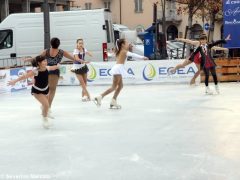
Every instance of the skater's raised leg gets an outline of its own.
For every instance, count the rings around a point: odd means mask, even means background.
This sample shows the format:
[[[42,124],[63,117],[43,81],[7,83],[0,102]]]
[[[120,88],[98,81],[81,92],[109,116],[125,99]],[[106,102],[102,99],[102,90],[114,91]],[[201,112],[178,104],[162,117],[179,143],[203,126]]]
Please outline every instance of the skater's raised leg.
[[[176,67],[172,68],[169,70],[170,74],[174,74],[178,69],[183,68],[188,65],[192,63],[193,62],[187,59],[185,60],[184,61],[184,62],[175,66]]]
[[[101,95],[94,98],[95,103],[99,106],[101,106],[101,100],[107,95],[111,93],[116,90],[118,83],[118,82],[121,77],[121,75],[114,75],[113,78],[113,83],[111,87],[101,94]]]
[[[200,74],[201,73],[200,64],[196,64],[198,70],[194,75],[190,82],[190,85],[192,85],[196,83],[196,80],[197,78]]]

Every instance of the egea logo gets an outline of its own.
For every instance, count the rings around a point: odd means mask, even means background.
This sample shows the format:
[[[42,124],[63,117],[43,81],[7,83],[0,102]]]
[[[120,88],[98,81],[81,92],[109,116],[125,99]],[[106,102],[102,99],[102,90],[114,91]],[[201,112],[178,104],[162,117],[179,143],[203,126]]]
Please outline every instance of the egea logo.
[[[95,79],[97,74],[95,68],[92,66],[94,65],[88,64],[88,67],[89,69],[87,81],[89,82],[93,82]]]
[[[154,80],[153,79],[156,75],[156,71],[153,65],[151,64],[149,64],[145,66],[143,70],[143,78],[148,81]]]

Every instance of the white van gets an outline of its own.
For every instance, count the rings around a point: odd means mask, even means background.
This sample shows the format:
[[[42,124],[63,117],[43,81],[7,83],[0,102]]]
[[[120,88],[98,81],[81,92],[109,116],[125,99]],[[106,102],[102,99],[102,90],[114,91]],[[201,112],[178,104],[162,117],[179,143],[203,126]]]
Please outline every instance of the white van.
[[[114,47],[114,38],[112,24],[111,12],[105,9],[98,9],[94,10],[67,11],[57,12],[50,12],[50,37],[58,37],[61,41],[60,48],[70,52],[76,47],[76,40],[79,38],[84,38],[85,46],[93,55],[92,61],[107,61],[107,51]],[[44,34],[43,13],[21,13],[17,14],[10,14],[0,25],[0,59],[13,57],[34,56],[38,55],[44,48]]]
[[[134,30],[131,30],[127,31],[123,31],[120,36],[120,38],[124,38],[125,39],[129,41],[127,42],[130,42],[132,46],[132,52],[140,55],[144,56],[144,45],[141,39],[137,36],[137,32]]]
[[[144,55],[144,45],[142,41],[137,35],[137,34],[136,30],[131,30],[126,26],[119,24],[113,24],[113,28],[115,40],[116,39],[124,38],[129,41],[132,45],[132,52],[140,55]]]

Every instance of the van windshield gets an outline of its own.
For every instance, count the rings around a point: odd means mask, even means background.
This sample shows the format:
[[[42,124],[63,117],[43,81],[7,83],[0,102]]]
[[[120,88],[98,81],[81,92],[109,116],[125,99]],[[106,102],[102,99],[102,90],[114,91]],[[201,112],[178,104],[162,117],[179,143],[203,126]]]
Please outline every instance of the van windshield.
[[[12,30],[4,30],[0,31],[0,49],[4,49],[11,48],[13,45],[13,34]]]
[[[109,24],[108,20],[105,20],[106,31],[107,35],[107,42],[110,43],[110,35]]]
[[[143,42],[138,36],[135,43],[137,45],[143,45]]]

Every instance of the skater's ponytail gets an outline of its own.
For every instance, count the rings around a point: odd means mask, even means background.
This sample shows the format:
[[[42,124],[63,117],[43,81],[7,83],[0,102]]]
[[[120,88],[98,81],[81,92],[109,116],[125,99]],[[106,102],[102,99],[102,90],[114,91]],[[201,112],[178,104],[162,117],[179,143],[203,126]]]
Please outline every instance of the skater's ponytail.
[[[45,61],[45,57],[43,56],[36,56],[32,61],[32,66],[34,67],[38,67],[39,66],[39,62],[40,64],[44,59]]]
[[[117,39],[116,42],[116,48],[115,53],[117,57],[122,49],[122,45],[125,44],[125,39]]]

